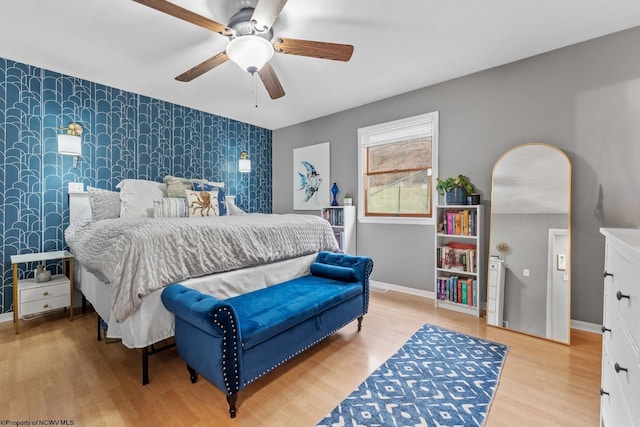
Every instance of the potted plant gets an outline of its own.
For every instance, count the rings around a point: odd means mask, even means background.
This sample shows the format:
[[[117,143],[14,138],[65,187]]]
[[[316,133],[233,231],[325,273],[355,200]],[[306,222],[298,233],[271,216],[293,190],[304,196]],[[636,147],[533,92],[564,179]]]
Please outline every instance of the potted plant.
[[[351,193],[346,193],[343,200],[343,205],[346,206],[351,206],[352,204],[352,196],[349,194]]]
[[[439,178],[435,178],[437,182],[436,189],[438,193],[445,196],[445,204],[466,204],[467,196],[472,193],[474,187],[469,178],[463,175],[459,175],[456,177],[450,177],[443,180]]]

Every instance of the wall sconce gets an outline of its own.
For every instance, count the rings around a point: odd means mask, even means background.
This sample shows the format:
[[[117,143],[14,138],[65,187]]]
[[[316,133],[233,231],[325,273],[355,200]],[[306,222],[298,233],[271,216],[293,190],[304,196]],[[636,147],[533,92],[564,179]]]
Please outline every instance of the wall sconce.
[[[244,173],[249,173],[251,170],[251,160],[249,159],[249,155],[246,151],[242,150],[240,154],[239,165],[238,164],[239,170],[239,172]]]
[[[77,167],[78,156],[82,156],[81,145],[81,136],[83,132],[82,126],[72,121],[67,127],[61,127],[60,129],[65,129],[67,133],[57,134],[58,149],[58,153],[65,155],[73,155],[73,168]]]

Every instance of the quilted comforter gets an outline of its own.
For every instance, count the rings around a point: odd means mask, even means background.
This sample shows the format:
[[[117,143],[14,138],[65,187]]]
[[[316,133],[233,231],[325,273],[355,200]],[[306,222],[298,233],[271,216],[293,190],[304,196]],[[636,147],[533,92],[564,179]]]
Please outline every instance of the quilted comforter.
[[[330,224],[319,216],[290,214],[283,215],[249,214],[233,216],[194,218],[122,218],[97,221],[78,221],[65,230],[65,238],[75,257],[85,268],[103,278],[111,286],[112,308],[118,322],[125,320],[140,305],[142,297],[169,284],[200,276],[243,268],[311,254],[324,250],[336,252],[339,248]]]

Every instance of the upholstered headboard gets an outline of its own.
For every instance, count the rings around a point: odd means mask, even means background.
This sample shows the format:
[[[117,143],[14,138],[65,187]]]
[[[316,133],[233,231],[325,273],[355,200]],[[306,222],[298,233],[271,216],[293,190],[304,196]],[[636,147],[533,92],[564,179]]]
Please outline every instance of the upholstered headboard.
[[[88,192],[84,191],[85,192],[69,192],[69,207],[70,223],[73,223],[78,220],[80,216],[85,209],[90,208],[89,197]]]

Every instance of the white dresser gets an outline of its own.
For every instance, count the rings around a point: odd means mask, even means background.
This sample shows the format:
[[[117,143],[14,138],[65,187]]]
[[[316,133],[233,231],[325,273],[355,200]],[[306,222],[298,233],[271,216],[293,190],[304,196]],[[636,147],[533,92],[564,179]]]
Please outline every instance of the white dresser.
[[[601,232],[606,238],[605,268],[604,275],[603,334],[601,397],[601,426],[615,427],[640,426],[640,229],[624,229],[602,228]]]

